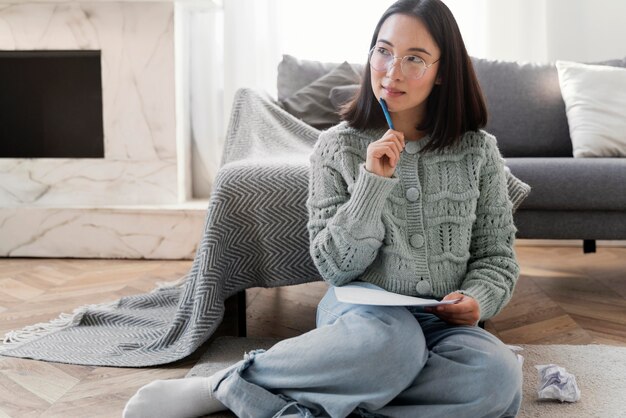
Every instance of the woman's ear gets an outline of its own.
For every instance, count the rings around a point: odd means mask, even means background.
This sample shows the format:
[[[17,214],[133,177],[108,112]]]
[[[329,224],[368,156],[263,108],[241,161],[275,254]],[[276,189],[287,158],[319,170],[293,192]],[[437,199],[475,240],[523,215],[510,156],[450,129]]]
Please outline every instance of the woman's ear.
[[[441,85],[442,83],[442,81],[441,76],[437,76],[435,83],[437,85]]]

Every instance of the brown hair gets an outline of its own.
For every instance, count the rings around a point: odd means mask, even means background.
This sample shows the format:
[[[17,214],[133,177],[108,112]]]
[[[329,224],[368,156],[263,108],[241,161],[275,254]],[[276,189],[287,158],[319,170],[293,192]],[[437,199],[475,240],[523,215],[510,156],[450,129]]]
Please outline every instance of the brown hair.
[[[465,132],[478,130],[487,124],[487,112],[484,98],[457,24],[452,14],[446,5],[439,0],[400,0],[389,7],[381,17],[375,29],[369,49],[375,46],[381,26],[389,16],[397,13],[416,17],[423,22],[440,49],[441,53],[438,75],[442,82],[434,86],[427,100],[425,119],[415,127],[430,134],[431,140],[422,150],[440,150],[457,142]],[[341,112],[341,117],[356,129],[379,128],[386,125],[384,115],[371,87],[371,69],[368,61],[365,66],[360,88],[354,99],[345,105]]]

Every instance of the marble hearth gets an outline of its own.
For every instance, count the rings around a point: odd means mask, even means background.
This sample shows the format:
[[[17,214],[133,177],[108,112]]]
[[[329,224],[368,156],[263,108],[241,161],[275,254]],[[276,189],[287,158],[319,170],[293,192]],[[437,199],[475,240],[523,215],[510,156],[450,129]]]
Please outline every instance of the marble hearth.
[[[46,1],[0,0],[0,50],[12,51],[61,50],[92,50],[101,52],[102,102],[104,145],[104,158],[0,158],[0,256],[24,257],[193,258],[202,231],[207,201],[189,201],[189,155],[177,124],[177,95],[175,78],[175,4],[170,1]]]

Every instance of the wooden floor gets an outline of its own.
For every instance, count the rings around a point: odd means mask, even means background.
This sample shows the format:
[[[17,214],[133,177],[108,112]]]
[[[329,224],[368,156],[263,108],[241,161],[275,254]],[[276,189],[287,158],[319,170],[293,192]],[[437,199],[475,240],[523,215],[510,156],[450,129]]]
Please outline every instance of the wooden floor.
[[[579,247],[516,247],[522,273],[511,302],[498,316],[488,322],[486,328],[509,344],[580,344],[597,343],[626,346],[626,248],[601,246],[596,254],[583,254]],[[174,280],[185,275],[192,261],[62,260],[28,259],[0,259],[0,333],[54,318],[61,312],[70,312],[79,305],[109,301],[128,295],[151,291],[157,282]],[[119,417],[126,401],[141,386],[153,380],[183,377],[201,354],[201,349],[191,358],[163,367],[138,369],[77,366],[0,357],[0,417]],[[274,289],[251,289],[247,291],[248,336],[287,338],[314,328],[315,307],[327,288],[322,282]],[[221,336],[233,332],[233,319],[229,318],[219,332]]]

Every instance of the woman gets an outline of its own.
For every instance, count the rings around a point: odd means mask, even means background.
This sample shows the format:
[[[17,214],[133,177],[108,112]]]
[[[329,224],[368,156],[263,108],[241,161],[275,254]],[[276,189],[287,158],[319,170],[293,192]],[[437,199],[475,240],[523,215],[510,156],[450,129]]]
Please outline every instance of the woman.
[[[514,355],[501,341],[475,324],[498,313],[511,297],[519,272],[513,249],[515,229],[506,188],[504,167],[494,137],[481,130],[487,118],[483,97],[453,15],[440,0],[400,0],[384,13],[375,30],[360,92],[343,112],[344,122],[322,133],[311,157],[311,176],[308,201],[311,254],[321,275],[331,286],[318,307],[317,328],[296,338],[284,340],[267,351],[259,350],[248,354],[241,362],[208,378],[156,381],[144,387],[129,401],[124,416],[191,417],[229,408],[241,417],[316,416],[345,417],[353,413],[363,416],[420,417],[514,417],[521,403],[521,369]],[[336,300],[334,287],[350,283],[410,295],[439,298],[458,302],[425,309],[344,304]],[[379,98],[387,103],[393,128],[387,128]]]

